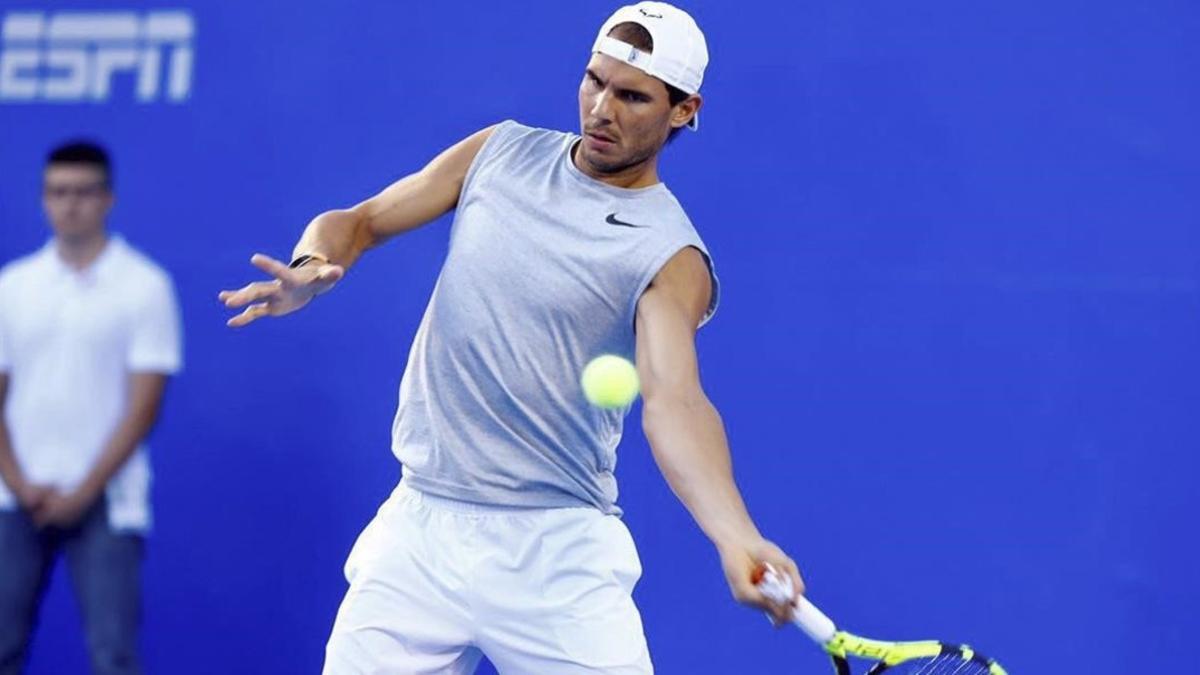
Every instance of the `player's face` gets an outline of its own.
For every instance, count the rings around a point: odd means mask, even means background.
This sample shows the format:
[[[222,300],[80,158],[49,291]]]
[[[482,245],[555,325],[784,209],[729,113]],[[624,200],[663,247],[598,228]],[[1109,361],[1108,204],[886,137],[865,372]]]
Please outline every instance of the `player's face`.
[[[53,164],[45,169],[43,189],[43,204],[47,218],[56,236],[73,239],[90,237],[102,232],[107,214],[113,203],[113,196],[107,184],[105,173],[100,167],[84,164],[64,164]]]
[[[579,91],[580,116],[582,141],[578,151],[582,159],[597,173],[608,174],[617,173],[653,158],[663,146],[670,130],[671,108],[666,87],[662,82],[638,69],[603,54],[594,54],[587,67]]]

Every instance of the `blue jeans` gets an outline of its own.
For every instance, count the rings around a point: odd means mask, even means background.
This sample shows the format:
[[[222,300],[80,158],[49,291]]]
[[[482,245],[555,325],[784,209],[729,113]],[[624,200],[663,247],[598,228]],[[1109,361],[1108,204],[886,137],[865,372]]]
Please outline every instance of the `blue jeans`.
[[[66,529],[52,528],[37,530],[26,511],[0,511],[0,675],[18,675],[26,662],[30,638],[40,603],[47,587],[54,562],[60,553],[65,553],[74,590],[81,611],[92,669],[96,675],[128,675],[142,672],[136,649],[141,606],[140,570],[144,545],[143,538],[136,534],[115,532],[109,527],[105,502],[102,498],[75,526]]]

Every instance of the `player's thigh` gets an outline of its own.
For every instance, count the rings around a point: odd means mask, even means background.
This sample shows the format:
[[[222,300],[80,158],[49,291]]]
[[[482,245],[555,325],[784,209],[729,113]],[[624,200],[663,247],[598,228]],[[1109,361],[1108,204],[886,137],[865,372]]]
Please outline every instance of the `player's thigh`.
[[[474,647],[457,647],[443,651],[423,650],[410,651],[387,635],[369,632],[335,634],[328,644],[322,675],[469,675],[475,671],[482,657],[480,650]]]
[[[417,579],[379,578],[371,567],[361,569],[339,608],[326,648],[325,674],[374,673],[471,673],[479,657],[470,643],[467,624],[457,612],[437,607],[431,601],[436,595]],[[407,584],[402,591],[396,585]]]
[[[618,518],[595,513],[569,528],[556,527],[544,537],[544,552],[524,577],[522,592],[528,600],[522,604],[515,592],[508,600],[501,600],[500,617],[490,617],[484,650],[503,674],[576,675],[607,673],[622,675],[644,675],[653,671],[639,612],[631,595],[642,570],[628,530]],[[514,578],[512,586],[516,589],[520,580]]]
[[[465,601],[457,591],[453,569],[440,558],[438,536],[443,526],[415,505],[394,497],[387,502],[357,540],[344,568],[350,585],[338,611],[326,650],[325,673],[471,673],[480,657],[470,644],[470,623],[465,610]]]

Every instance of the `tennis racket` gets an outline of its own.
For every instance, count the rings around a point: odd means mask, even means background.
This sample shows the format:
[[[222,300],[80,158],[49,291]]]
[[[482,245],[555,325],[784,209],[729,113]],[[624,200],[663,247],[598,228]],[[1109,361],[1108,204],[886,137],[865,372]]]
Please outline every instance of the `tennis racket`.
[[[877,675],[885,672],[889,675],[1007,675],[1006,671],[995,661],[986,657],[967,646],[934,641],[892,642],[864,638],[838,629],[828,617],[801,595],[794,605],[793,622],[830,655],[836,675],[851,675],[849,657],[855,657],[875,661],[865,675]],[[772,601],[783,604],[789,603],[795,591],[790,579],[766,565],[757,572],[754,581],[761,592]]]

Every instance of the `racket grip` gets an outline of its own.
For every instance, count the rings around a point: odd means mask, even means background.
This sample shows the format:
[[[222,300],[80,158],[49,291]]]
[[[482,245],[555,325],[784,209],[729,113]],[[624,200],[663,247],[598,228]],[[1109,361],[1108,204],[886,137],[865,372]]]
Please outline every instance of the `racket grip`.
[[[793,622],[812,639],[822,645],[832,640],[836,632],[836,625],[822,612],[802,595],[793,603]],[[756,584],[759,590],[772,601],[783,604],[789,602],[794,593],[794,587],[789,577],[780,574],[767,563],[760,571]]]
[[[836,631],[836,627],[832,620],[803,596],[800,596],[794,605],[793,616],[793,622],[811,638],[819,644],[824,645],[834,638]]]

